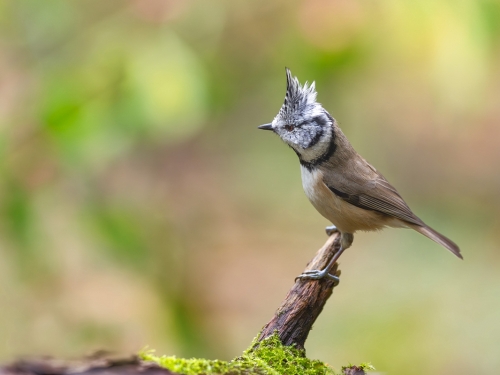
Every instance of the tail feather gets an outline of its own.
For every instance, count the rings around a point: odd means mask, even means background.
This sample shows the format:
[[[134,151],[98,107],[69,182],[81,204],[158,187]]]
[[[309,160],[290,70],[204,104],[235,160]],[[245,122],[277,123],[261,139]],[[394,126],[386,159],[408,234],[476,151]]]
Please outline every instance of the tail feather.
[[[414,228],[413,229],[446,248],[459,258],[463,259],[462,255],[461,255],[459,247],[452,241],[446,237],[428,226],[424,225],[425,226],[419,226],[415,225],[411,227]]]

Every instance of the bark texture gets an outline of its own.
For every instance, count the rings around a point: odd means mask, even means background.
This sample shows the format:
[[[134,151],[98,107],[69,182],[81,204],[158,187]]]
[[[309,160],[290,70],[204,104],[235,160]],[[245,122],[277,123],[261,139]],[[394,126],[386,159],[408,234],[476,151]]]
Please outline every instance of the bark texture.
[[[155,364],[151,363],[145,363],[135,356],[127,358],[111,358],[105,353],[75,361],[66,361],[49,358],[27,359],[20,360],[10,365],[4,367],[0,367],[0,375],[94,375],[173,375],[174,373]]]
[[[276,332],[284,345],[289,346],[295,345],[297,348],[304,349],[304,344],[313,325],[333,291],[334,285],[334,281],[328,278],[318,280],[303,280],[297,279],[295,284],[289,292],[281,305],[277,310],[273,318],[266,324],[259,337],[258,342],[262,340]],[[328,239],[321,249],[319,249],[315,256],[308,264],[305,270],[322,269],[327,265],[329,261],[340,248],[340,237],[338,233],[334,233]],[[340,276],[337,263],[336,262],[329,273]]]

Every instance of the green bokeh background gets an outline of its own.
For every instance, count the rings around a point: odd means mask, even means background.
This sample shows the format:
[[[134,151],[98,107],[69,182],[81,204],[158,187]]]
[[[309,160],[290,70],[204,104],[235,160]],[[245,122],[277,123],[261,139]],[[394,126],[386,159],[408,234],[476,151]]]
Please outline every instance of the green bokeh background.
[[[42,354],[73,356],[104,348],[130,353],[148,345],[159,353],[227,359],[237,356],[270,318],[303,267],[325,240],[323,227],[329,223],[316,212],[303,194],[297,157],[273,135],[255,130],[257,125],[271,121],[283,102],[286,65],[303,81],[316,81],[319,101],[335,116],[354,147],[392,182],[420,217],[461,245],[464,262],[413,231],[397,230],[357,234],[353,247],[341,258],[342,282],[312,331],[306,346],[309,355],[336,366],[369,361],[386,374],[493,374],[500,368],[500,6],[499,0],[378,0],[214,1],[192,0],[9,0],[0,2],[0,361],[6,361],[21,355]]]

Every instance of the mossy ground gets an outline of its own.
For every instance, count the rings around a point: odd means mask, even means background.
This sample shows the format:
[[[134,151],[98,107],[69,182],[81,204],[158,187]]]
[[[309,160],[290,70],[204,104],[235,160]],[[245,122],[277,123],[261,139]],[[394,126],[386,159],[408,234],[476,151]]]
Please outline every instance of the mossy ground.
[[[305,352],[292,347],[284,346],[280,341],[277,335],[273,335],[264,340],[257,345],[255,341],[241,356],[229,362],[217,360],[195,359],[188,359],[178,358],[174,356],[156,356],[150,352],[144,352],[139,355],[143,360],[156,362],[161,366],[179,374],[192,375],[207,374],[205,375],[226,374],[242,375],[247,374],[278,375],[335,375],[334,370],[326,364],[318,360],[312,360],[305,357]]]

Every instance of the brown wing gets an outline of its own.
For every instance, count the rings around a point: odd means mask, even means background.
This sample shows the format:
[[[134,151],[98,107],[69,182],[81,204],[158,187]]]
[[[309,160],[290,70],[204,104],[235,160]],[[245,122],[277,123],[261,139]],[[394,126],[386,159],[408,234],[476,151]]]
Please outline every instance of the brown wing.
[[[373,167],[360,157],[346,169],[341,172],[330,164],[327,169],[323,169],[323,178],[326,185],[332,192],[347,202],[361,208],[376,211],[383,214],[397,218],[406,222],[420,226],[425,225],[411,210],[393,186]]]

